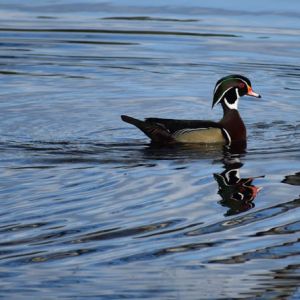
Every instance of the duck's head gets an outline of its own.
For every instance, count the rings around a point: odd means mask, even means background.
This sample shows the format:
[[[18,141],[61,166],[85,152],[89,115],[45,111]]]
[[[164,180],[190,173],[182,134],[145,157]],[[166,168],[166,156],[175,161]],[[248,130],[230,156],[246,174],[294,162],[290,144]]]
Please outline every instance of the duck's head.
[[[252,89],[250,80],[244,76],[235,74],[236,75],[231,75],[221,78],[216,84],[214,91],[214,94],[212,106],[213,108],[215,104],[221,103],[223,107],[230,109],[238,109],[238,104],[239,98],[245,95],[254,96],[252,97],[261,98],[261,96],[253,91]]]

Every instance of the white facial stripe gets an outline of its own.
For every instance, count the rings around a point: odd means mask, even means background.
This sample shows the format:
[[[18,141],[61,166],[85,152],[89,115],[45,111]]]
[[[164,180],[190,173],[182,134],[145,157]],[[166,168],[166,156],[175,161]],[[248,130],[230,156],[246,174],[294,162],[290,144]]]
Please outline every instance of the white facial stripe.
[[[244,82],[247,87],[248,85],[248,83],[244,80],[240,78],[236,78],[234,79],[238,79]]]
[[[235,79],[243,81],[246,85],[247,86],[249,86],[246,81],[240,78],[233,78],[231,79]],[[223,82],[222,80],[215,88],[214,91],[214,95],[215,93],[218,88]]]
[[[225,97],[224,99],[225,105],[230,109],[236,109],[236,110],[238,109],[238,105],[239,99],[235,99],[237,100],[232,104],[229,103]]]
[[[229,185],[226,180],[227,179],[222,176],[220,176],[224,185],[229,186]],[[226,176],[225,175],[225,177],[226,177]]]
[[[232,173],[234,173],[234,177],[239,180],[240,178],[240,174],[239,169],[231,169],[230,171],[226,172],[225,176],[227,181],[230,182],[231,174]]]
[[[241,98],[240,97],[238,90],[238,88],[236,88],[235,91],[236,91],[237,99]]]
[[[239,196],[240,194],[241,198],[240,200],[243,200],[244,199],[244,195],[242,193],[238,193]]]
[[[219,98],[215,104],[216,105],[221,101],[224,96],[229,90],[233,88],[234,87],[231,87],[226,90],[224,92]]]
[[[222,83],[222,81],[215,87],[214,91],[214,95],[215,93],[218,88]]]

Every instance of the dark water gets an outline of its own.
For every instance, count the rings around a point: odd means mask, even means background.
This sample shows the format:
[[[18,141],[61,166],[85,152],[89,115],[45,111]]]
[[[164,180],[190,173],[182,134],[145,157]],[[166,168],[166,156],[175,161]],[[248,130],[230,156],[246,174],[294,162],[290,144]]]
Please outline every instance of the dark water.
[[[1,81],[0,122],[1,211],[0,234],[0,297],[4,299],[252,299],[300,299],[300,267],[300,121],[300,86],[300,8],[299,1],[164,1],[27,1],[0,1],[0,77]],[[221,108],[210,109],[214,84],[221,76],[239,72],[251,78],[254,90],[264,95],[262,99],[242,98],[240,110],[248,129],[248,147],[245,153],[204,146],[167,148],[153,148],[145,136],[119,119],[122,113],[144,118],[148,116],[218,120],[221,116]]]

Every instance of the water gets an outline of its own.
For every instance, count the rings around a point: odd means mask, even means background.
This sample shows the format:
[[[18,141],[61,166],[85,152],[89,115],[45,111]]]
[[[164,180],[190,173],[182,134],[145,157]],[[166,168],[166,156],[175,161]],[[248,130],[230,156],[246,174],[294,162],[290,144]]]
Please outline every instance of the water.
[[[215,1],[211,3],[190,1],[85,1],[2,1],[0,28],[0,69],[1,85],[0,118],[1,215],[0,232],[0,294],[3,299],[239,299],[299,299],[300,257],[299,187],[300,129],[299,114],[300,44],[299,1],[276,2],[272,1]],[[248,146],[245,152],[202,146],[161,148],[153,147],[142,133],[120,120],[121,113],[141,117],[164,117],[218,120],[221,116],[221,107],[211,110],[212,93],[216,80],[230,73],[241,73],[250,78],[255,91],[262,94],[262,99],[243,98],[240,103],[240,110],[248,130]]]

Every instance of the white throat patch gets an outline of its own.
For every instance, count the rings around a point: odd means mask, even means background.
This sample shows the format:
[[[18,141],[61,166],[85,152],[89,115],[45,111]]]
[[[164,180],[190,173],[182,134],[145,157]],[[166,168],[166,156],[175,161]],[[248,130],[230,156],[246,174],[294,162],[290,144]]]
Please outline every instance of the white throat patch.
[[[237,98],[235,102],[231,104],[228,102],[226,98],[224,98],[224,102],[226,106],[230,109],[236,109],[237,111],[238,107],[239,99],[240,98],[238,92],[236,88],[236,93],[238,97]]]

